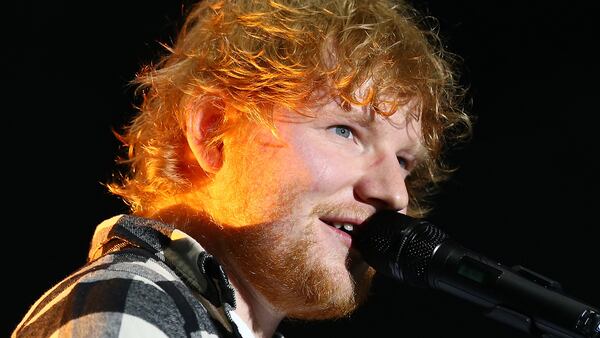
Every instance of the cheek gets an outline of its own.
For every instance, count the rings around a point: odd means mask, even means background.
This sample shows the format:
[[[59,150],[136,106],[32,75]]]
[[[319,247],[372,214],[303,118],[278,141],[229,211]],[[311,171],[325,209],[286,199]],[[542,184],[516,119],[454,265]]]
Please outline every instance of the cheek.
[[[238,227],[253,224],[267,223],[279,218],[289,212],[286,208],[297,195],[298,187],[307,184],[302,182],[307,181],[305,170],[295,156],[284,148],[274,144],[266,144],[255,139],[241,140],[229,143],[225,148],[223,167],[216,174],[206,188],[206,194],[202,195],[204,209],[219,223]]]
[[[308,190],[318,193],[331,193],[339,190],[349,183],[351,174],[353,170],[348,159],[344,158],[339,149],[329,146],[324,142],[305,142],[295,144],[295,150],[298,160],[303,162],[306,175],[311,179],[306,181]]]

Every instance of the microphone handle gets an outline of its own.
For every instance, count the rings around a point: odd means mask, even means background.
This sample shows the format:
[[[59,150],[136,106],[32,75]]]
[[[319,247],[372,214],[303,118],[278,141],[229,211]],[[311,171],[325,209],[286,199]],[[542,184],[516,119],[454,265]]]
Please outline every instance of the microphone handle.
[[[548,337],[600,337],[600,311],[562,293],[560,284],[541,275],[520,266],[509,268],[467,249],[449,240],[445,240],[436,247],[428,269],[428,283],[430,287],[444,291],[476,304],[485,308],[488,317],[533,335]]]

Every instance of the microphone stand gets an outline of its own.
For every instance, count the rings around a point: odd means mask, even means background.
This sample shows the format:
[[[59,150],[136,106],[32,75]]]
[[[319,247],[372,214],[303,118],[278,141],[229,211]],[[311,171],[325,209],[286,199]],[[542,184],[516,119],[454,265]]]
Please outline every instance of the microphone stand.
[[[557,282],[519,265],[509,268],[498,263],[489,262],[478,254],[477,260],[471,259],[470,255],[475,254],[466,250],[455,256],[457,260],[453,262],[446,261],[446,265],[430,280],[431,286],[483,307],[485,316],[531,335],[546,338],[600,338],[600,311],[563,293],[561,285]],[[447,260],[452,261],[452,252]],[[437,250],[444,250],[443,245]]]

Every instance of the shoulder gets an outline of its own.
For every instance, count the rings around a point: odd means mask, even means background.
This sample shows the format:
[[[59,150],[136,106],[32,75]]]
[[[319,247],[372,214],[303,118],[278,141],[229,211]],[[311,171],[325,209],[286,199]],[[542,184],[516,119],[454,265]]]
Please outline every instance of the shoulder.
[[[127,335],[132,330],[145,337],[167,337],[189,336],[194,332],[214,333],[215,329],[206,311],[183,282],[167,265],[146,252],[136,249],[129,249],[107,255],[85,266],[65,279],[50,290],[35,303],[12,336],[48,336],[52,335],[97,336],[109,337]]]

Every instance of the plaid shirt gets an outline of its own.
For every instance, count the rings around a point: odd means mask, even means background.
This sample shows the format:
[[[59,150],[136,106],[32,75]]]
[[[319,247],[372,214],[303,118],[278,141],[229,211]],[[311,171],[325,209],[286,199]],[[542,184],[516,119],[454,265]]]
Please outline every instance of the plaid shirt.
[[[86,265],[66,278],[44,294],[31,308],[13,333],[11,337],[45,337],[49,336],[106,337],[138,336],[143,337],[242,337],[236,323],[247,330],[233,311],[235,304],[234,291],[220,265],[192,238],[171,226],[156,221],[128,215],[119,215],[102,222],[95,231]]]

